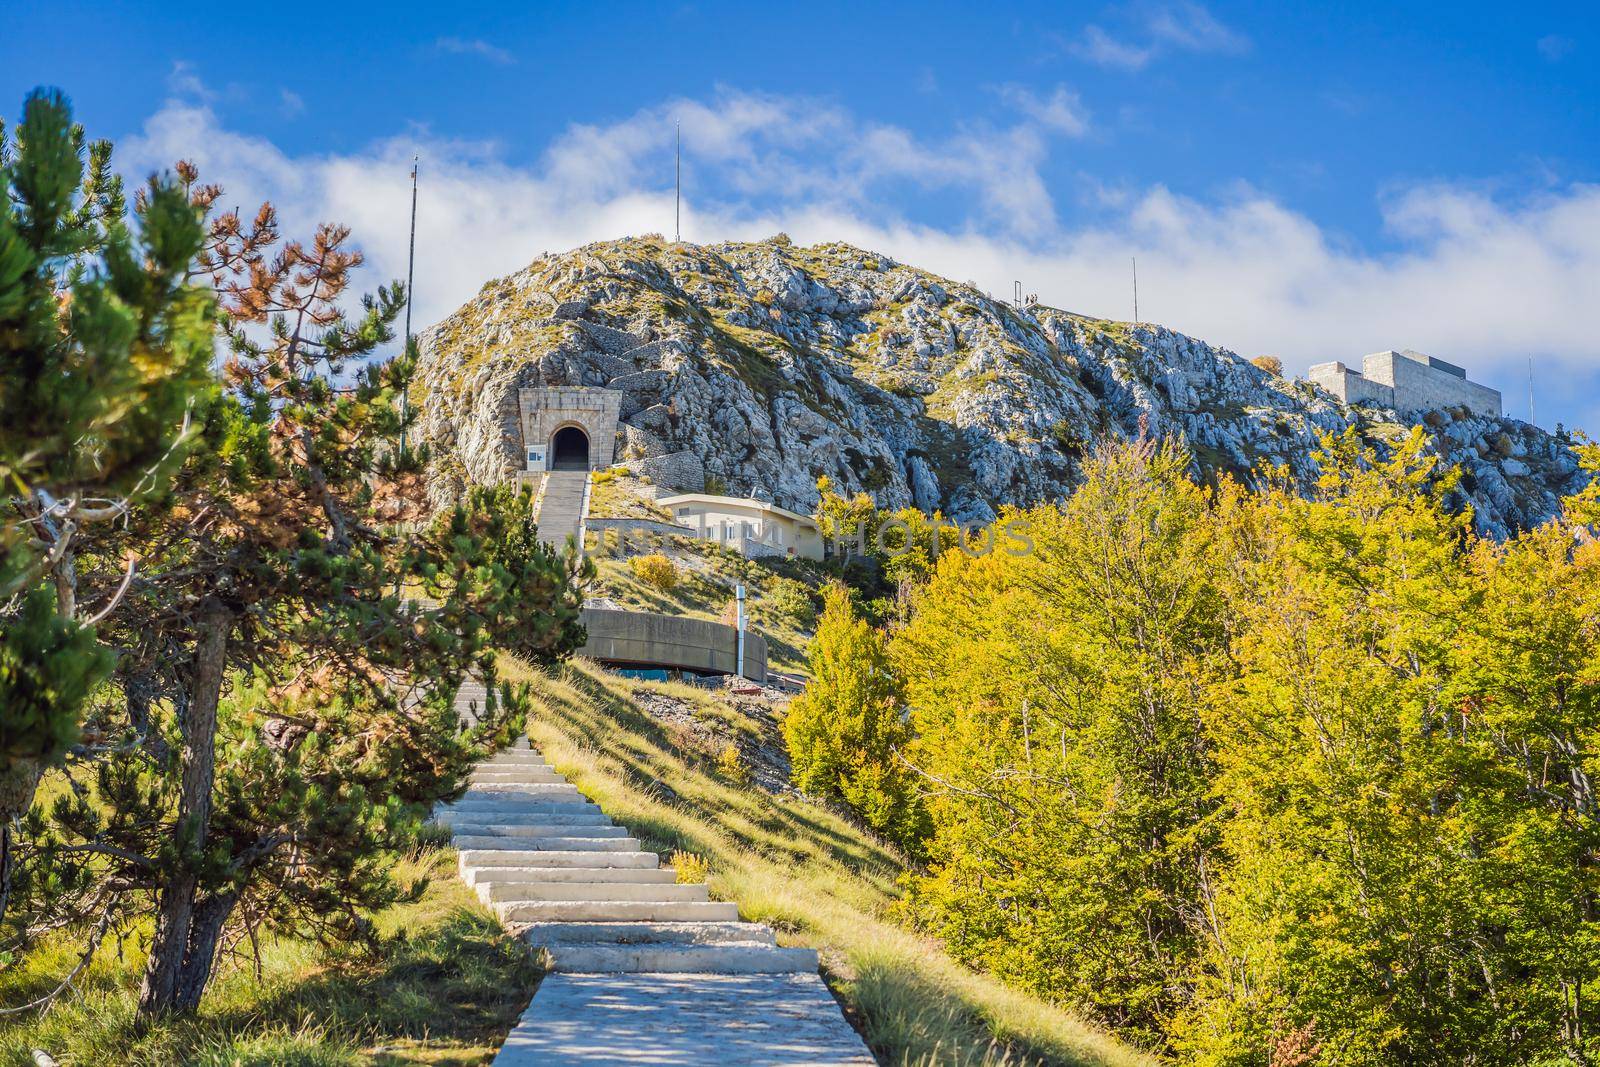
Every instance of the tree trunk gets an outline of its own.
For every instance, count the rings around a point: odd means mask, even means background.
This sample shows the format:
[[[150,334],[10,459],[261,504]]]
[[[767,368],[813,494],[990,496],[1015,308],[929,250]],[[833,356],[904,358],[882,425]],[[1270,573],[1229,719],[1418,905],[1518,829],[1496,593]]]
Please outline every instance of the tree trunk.
[[[197,1010],[214,965],[218,945],[224,926],[237,901],[237,895],[233,891],[211,896],[195,906],[184,963],[176,985],[173,1010],[180,1012],[192,1012]]]
[[[36,789],[45,767],[43,761],[29,758],[11,760],[0,773],[0,918],[3,918],[8,904],[15,862],[13,853],[14,843],[13,825],[31,806]]]
[[[195,865],[204,851],[208,834],[214,773],[216,719],[224,675],[231,616],[222,602],[209,598],[201,604],[197,619],[198,634],[190,678],[190,696],[182,720],[181,788],[176,832],[182,854],[159,893],[155,928],[138,1007],[142,1016],[194,1008],[180,1003],[180,992],[186,985],[182,980],[194,947],[214,951],[215,934],[204,947],[193,942],[197,919],[210,917],[207,911],[197,914],[194,898],[199,885]],[[209,974],[209,958],[204,969]]]

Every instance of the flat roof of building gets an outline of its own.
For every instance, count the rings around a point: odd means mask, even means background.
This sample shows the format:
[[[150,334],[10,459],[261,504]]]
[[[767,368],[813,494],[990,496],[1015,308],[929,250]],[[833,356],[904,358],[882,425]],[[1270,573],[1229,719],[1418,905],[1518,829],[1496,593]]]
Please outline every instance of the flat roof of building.
[[[742,498],[700,493],[689,493],[659,498],[657,503],[670,508],[684,504],[698,504],[730,506],[770,513],[816,528],[816,522],[809,516],[794,512],[771,503],[752,498]]]

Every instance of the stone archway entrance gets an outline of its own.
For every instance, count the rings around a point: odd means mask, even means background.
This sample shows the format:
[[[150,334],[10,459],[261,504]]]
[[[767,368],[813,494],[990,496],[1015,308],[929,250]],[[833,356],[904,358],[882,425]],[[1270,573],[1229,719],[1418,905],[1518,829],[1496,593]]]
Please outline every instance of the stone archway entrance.
[[[589,446],[589,436],[578,426],[564,426],[557,430],[551,440],[550,470],[559,471],[586,471],[590,469]]]

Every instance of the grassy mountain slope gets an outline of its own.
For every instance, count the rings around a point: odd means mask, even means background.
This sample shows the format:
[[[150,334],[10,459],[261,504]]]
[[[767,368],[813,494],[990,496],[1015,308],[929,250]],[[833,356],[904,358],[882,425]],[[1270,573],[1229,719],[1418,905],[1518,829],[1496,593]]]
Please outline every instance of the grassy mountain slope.
[[[782,786],[783,774],[766,774],[777,742],[775,708],[686,686],[625,680],[580,661],[548,678],[508,660],[508,677],[534,682],[536,707],[528,735],[558,769],[655,851],[689,853],[705,861],[714,897],[738,901],[743,917],[773,925],[784,944],[815,946],[822,953],[825,976],[876,1053],[885,1063],[950,1065],[1024,1063],[1131,1065],[1149,1062],[1068,1014],[961,968],[931,944],[894,923],[890,913],[906,860],[858,825]]]

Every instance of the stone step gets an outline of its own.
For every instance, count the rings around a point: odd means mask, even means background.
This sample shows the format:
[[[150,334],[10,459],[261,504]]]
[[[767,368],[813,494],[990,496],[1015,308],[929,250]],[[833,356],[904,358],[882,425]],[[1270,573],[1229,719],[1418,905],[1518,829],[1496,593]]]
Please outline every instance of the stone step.
[[[539,753],[529,750],[522,750],[512,749],[500,752],[478,765],[480,767],[507,766],[533,766],[544,767],[549,766],[548,761]]]
[[[516,901],[493,904],[493,908],[503,921],[512,922],[732,922],[738,920],[738,906],[731,902],[551,901]]]
[[[484,851],[505,850],[591,852],[630,852],[639,850],[639,840],[630,837],[598,838],[580,836],[560,837],[529,837],[468,835],[453,835],[452,844],[459,850],[479,850]]]
[[[468,779],[469,787],[475,789],[487,785],[571,785],[564,778],[548,770],[514,769],[475,770]]]
[[[606,823],[564,824],[541,823],[488,823],[475,822],[455,823],[451,825],[453,835],[458,837],[561,838],[583,837],[587,839],[624,838],[629,836],[626,828]]]
[[[454,809],[474,808],[491,808],[505,810],[542,808],[563,809],[598,808],[581,794],[577,796],[565,795],[543,796],[503,791],[485,791],[470,787],[460,798],[446,806]]]
[[[659,867],[659,856],[652,852],[603,852],[548,849],[509,848],[485,850],[463,850],[459,852],[458,864],[462,872],[495,868],[538,867],[551,868],[611,868],[654,869]]]
[[[684,945],[717,944],[731,942],[776,945],[772,930],[763,924],[738,922],[539,922],[529,925],[521,935],[531,945],[541,947],[578,944],[651,945],[673,944]]]
[[[578,944],[554,946],[545,949],[549,970],[565,973],[708,973],[712,974],[815,973],[819,967],[816,950],[803,948],[781,948],[766,944],[734,942],[708,945],[650,945]]]
[[[500,782],[475,782],[470,784],[470,792],[478,794],[507,794],[514,798],[528,798],[547,799],[566,798],[574,800],[584,799],[582,795],[575,787],[565,783],[522,783]]]
[[[539,881],[486,881],[475,886],[481,899],[486,903],[517,901],[631,901],[660,902],[705,901],[709,899],[708,888],[705,884],[655,884],[605,881],[589,882]]]
[[[490,782],[519,782],[543,784],[556,784],[571,785],[564,777],[547,768],[537,767],[500,767],[484,766],[472,772],[468,781],[474,785]]]
[[[479,825],[491,825],[587,826],[610,826],[615,825],[597,809],[593,812],[573,812],[551,811],[516,812],[494,811],[468,812],[449,811],[441,812],[435,815],[434,821],[450,827],[459,827]]]
[[[676,884],[677,872],[671,868],[581,867],[543,867],[520,866],[516,867],[479,867],[462,871],[463,880],[470,886],[499,882],[543,882]]]
[[[589,805],[561,805],[538,804],[517,807],[480,805],[436,809],[433,820],[450,826],[460,822],[500,823],[521,822],[537,822],[549,818],[597,819],[603,822],[609,822],[597,806]]]

